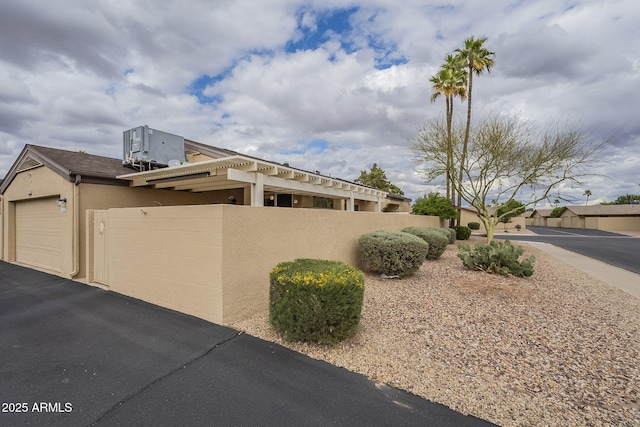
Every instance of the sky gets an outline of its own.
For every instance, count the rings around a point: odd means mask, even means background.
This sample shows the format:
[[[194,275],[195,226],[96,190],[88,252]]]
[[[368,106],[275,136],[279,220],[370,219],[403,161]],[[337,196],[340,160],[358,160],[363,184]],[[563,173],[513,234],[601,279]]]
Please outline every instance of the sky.
[[[515,114],[536,125],[557,122],[581,123],[595,139],[609,139],[609,146],[583,187],[564,186],[561,193],[575,198],[575,204],[585,204],[584,190],[591,190],[590,204],[640,192],[640,3],[636,0],[503,0],[481,1],[381,0],[360,1],[326,0],[95,0],[0,0],[0,178],[5,175],[26,143],[122,158],[122,131],[143,125],[215,146],[352,181],[375,163],[385,171],[389,180],[413,199],[433,191],[445,192],[440,182],[426,183],[412,159],[409,147],[421,126],[444,113],[444,100],[430,101],[432,89],[428,79],[439,70],[445,56],[463,45],[464,38],[486,36],[486,47],[495,53],[495,66],[474,80],[473,99],[474,115],[496,112]],[[455,111],[463,119],[467,105],[456,100]]]

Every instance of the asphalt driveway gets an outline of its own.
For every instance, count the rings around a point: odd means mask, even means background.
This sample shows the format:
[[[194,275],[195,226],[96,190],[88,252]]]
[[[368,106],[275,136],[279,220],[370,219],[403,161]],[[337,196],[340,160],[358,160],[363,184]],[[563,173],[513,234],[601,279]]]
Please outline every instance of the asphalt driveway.
[[[524,241],[544,242],[619,267],[640,275],[640,238],[599,230],[563,228],[527,226],[527,230],[533,231],[536,235],[514,233],[509,235],[505,234],[496,235],[496,239],[506,239]]]
[[[120,295],[0,261],[0,426],[120,426],[303,425],[385,426],[392,425],[419,426],[483,426],[491,424],[479,419],[463,415],[409,393],[374,382],[362,376],[230,329]]]

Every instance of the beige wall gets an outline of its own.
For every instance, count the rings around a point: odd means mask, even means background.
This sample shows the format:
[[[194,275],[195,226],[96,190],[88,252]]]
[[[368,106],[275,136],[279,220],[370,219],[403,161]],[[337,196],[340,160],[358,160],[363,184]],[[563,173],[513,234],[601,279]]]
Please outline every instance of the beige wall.
[[[181,192],[168,190],[154,190],[142,188],[132,188],[125,186],[121,186],[90,184],[80,184],[80,203],[81,221],[79,227],[79,234],[81,241],[87,234],[85,212],[89,209],[104,209],[125,207],[194,205],[216,203],[227,203],[232,191],[227,191],[200,193]],[[87,272],[85,267],[87,254],[86,245],[80,244],[80,263],[81,267],[77,279],[86,278]],[[236,191],[242,193],[242,189]]]
[[[561,215],[561,227],[566,228],[585,228],[585,218],[577,215],[572,212],[568,210]]]
[[[224,206],[223,224],[224,230],[223,270],[224,286],[224,323],[229,324],[268,308],[268,273],[277,263],[303,257],[338,260],[360,267],[358,238],[364,233],[377,230],[399,230],[408,226],[439,227],[439,218],[401,214],[386,214],[363,212],[338,212],[326,210],[312,210],[303,212],[289,209],[251,208],[239,206]]]
[[[562,225],[562,219],[560,218],[547,218],[545,224],[541,224],[544,226],[551,227],[561,227]]]
[[[4,260],[4,241],[5,243],[4,236],[4,219],[3,214],[4,210],[5,210],[3,197],[0,194],[0,260]]]
[[[340,260],[357,266],[359,262],[358,239],[362,233],[378,230],[399,230],[407,226],[439,226],[439,220],[435,217],[324,210],[312,210],[224,205],[205,205],[199,206],[110,209],[108,213],[108,242],[107,246],[109,287],[115,291],[156,304],[200,317],[219,324],[231,324],[258,312],[268,309],[269,272],[277,263],[303,257]]]
[[[611,231],[640,231],[640,217],[585,217],[585,227],[591,229],[597,229]]]
[[[222,206],[203,205],[195,206],[112,209],[108,210],[107,249],[109,286],[111,290],[165,307],[190,314],[217,323],[222,323],[222,228]]]
[[[53,272],[63,277],[71,277],[77,280],[83,280],[86,276],[87,253],[85,239],[87,234],[86,213],[87,209],[105,209],[117,207],[127,207],[221,203],[228,203],[231,195],[237,196],[237,200],[243,201],[242,189],[203,193],[178,192],[167,190],[155,190],[122,186],[81,183],[77,185],[66,180],[56,173],[44,166],[18,173],[4,193],[0,210],[3,214],[1,225],[2,248],[1,255],[3,260],[12,262],[16,261],[15,244],[15,205],[21,201],[50,198],[54,204],[58,197],[67,198],[66,212],[60,214],[63,218],[64,239],[61,249],[62,257],[62,265],[59,271]]]

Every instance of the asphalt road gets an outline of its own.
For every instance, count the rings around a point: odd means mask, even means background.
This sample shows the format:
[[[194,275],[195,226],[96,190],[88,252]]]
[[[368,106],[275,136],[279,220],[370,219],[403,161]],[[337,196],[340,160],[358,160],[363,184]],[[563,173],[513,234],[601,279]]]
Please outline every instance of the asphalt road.
[[[199,426],[396,426],[481,426],[494,425],[477,418],[466,416],[407,392],[374,382],[360,375],[234,330],[120,295],[0,261],[0,426]]]
[[[499,235],[495,239],[519,241],[531,241],[548,243],[624,269],[640,275],[640,238],[599,230],[562,228],[531,226],[526,227],[536,235],[527,234]]]

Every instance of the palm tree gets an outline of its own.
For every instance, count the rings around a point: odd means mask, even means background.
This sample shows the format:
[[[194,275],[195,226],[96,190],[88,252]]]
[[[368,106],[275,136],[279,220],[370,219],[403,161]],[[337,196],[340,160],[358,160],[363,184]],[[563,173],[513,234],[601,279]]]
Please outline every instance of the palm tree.
[[[484,71],[490,72],[491,68],[494,64],[493,57],[495,54],[484,47],[484,43],[487,41],[487,37],[476,38],[472,36],[464,40],[464,48],[455,50],[456,56],[458,60],[466,65],[468,78],[467,95],[467,118],[459,175],[459,183],[462,183],[463,174],[463,170],[466,160],[468,142],[469,140],[471,120],[473,77],[474,73],[479,76]],[[461,195],[458,193],[458,201],[457,205],[460,212],[461,209]],[[461,220],[458,217],[458,226]]]
[[[430,78],[432,84],[433,92],[431,99],[432,103],[441,95],[445,96],[446,108],[447,140],[446,193],[449,199],[455,204],[455,189],[451,184],[453,180],[453,155],[452,132],[453,108],[453,101],[455,97],[459,97],[462,101],[466,98],[467,84],[466,71],[463,67],[463,64],[452,55],[448,55],[445,59],[445,62],[439,72]]]
[[[591,191],[587,189],[586,191],[582,194],[586,196],[586,198],[585,207],[588,203],[588,201],[589,197],[593,194],[592,193]]]

